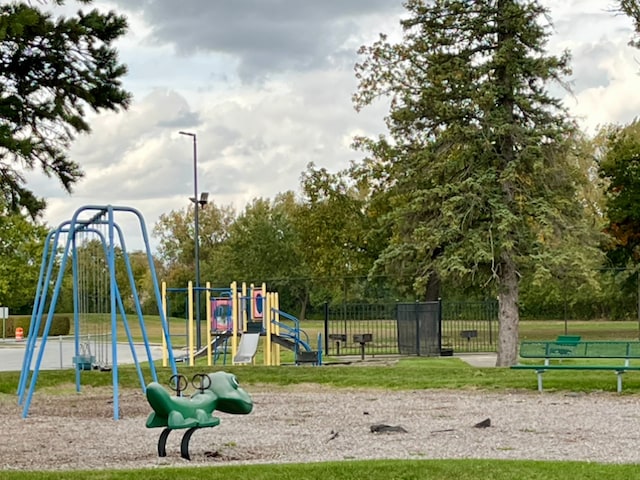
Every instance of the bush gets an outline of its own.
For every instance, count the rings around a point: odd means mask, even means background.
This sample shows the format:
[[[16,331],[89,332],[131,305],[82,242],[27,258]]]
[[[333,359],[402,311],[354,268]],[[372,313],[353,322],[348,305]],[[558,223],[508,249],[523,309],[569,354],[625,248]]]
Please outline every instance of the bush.
[[[15,337],[15,329],[22,326],[23,332],[25,338],[28,336],[31,317],[29,316],[11,316],[6,319],[4,337],[7,338]],[[49,332],[49,336],[69,335],[70,331],[71,323],[69,316],[65,315],[54,315]],[[38,336],[42,336],[47,318],[43,318],[39,329]]]

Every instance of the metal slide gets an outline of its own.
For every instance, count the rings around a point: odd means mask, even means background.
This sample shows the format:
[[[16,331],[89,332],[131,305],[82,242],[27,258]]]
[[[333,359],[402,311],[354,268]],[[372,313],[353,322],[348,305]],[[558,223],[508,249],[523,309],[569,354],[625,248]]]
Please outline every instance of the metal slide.
[[[260,336],[260,333],[243,333],[241,337],[237,352],[233,360],[233,364],[241,364],[250,363],[255,355],[257,350]]]
[[[313,350],[309,344],[299,338],[285,334],[283,335],[278,335],[272,334],[271,338],[273,343],[277,344],[294,352],[295,356],[295,364],[310,363],[320,366],[321,362],[319,350]]]
[[[271,319],[271,324],[277,326],[281,331],[279,335],[273,333],[271,337],[273,342],[285,348],[292,350],[295,355],[295,363],[298,365],[304,363],[311,363],[317,365],[322,365],[322,358],[320,338],[318,336],[318,350],[313,350],[309,343],[309,338],[307,333],[300,328],[300,323],[299,319],[292,315],[277,309],[272,309],[272,313],[277,313],[279,318],[283,318],[290,322],[292,322],[293,326],[286,324],[281,320]]]
[[[230,334],[222,334],[214,337],[211,343],[212,354],[215,355],[216,351],[218,347],[224,347],[224,342],[230,338]],[[194,358],[199,358],[207,355],[208,349],[208,345],[206,345],[197,350],[194,354]],[[176,361],[181,362],[185,362],[189,360],[189,354],[187,354],[179,357],[176,357]]]

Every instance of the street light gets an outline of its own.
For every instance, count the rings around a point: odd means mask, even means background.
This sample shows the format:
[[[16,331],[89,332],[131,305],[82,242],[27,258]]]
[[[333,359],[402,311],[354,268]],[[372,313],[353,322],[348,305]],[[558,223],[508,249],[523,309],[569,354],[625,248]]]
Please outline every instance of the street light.
[[[191,137],[193,141],[193,164],[194,186],[194,196],[189,199],[194,203],[195,249],[195,281],[196,303],[196,341],[198,351],[202,347],[201,336],[200,307],[200,267],[199,244],[199,210],[198,206],[204,207],[208,200],[208,192],[203,192],[198,200],[197,153],[197,138],[195,133],[180,131],[178,133],[182,135]]]

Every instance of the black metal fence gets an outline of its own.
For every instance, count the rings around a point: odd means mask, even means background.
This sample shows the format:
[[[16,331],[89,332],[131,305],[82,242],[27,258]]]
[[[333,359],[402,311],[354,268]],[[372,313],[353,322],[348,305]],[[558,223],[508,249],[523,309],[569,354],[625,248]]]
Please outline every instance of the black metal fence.
[[[365,353],[370,355],[381,354],[398,354],[398,341],[396,315],[397,304],[352,304],[333,308],[325,307],[325,352],[329,355],[353,355]]]
[[[324,324],[325,354],[330,355],[383,355],[388,354],[415,355],[434,355],[469,352],[483,352],[496,350],[498,324],[497,319],[497,302],[439,302],[394,303],[390,304],[350,304],[332,308],[325,304]]]
[[[442,347],[451,348],[456,352],[487,352],[496,351],[498,334],[498,301],[485,301],[483,302],[441,302],[442,308],[441,326],[442,338]]]

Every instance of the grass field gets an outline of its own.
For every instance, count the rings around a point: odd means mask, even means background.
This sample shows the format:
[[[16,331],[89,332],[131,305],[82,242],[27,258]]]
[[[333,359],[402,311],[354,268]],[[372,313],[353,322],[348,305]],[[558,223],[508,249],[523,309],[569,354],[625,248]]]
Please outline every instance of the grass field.
[[[549,340],[566,333],[581,336],[586,340],[639,340],[639,326],[638,321],[567,321],[555,320],[537,321],[529,320],[520,322],[520,340]],[[376,320],[374,334],[375,342],[367,347],[367,352],[378,355],[397,353],[398,344],[395,322],[391,320]],[[184,318],[170,317],[169,321],[172,345],[178,350],[187,347],[187,326]],[[365,320],[348,321],[348,342],[342,345],[341,353],[351,355],[358,355],[360,351],[358,344],[350,343],[352,334],[370,329],[373,322]],[[110,318],[106,315],[94,314],[87,316],[82,325],[83,331],[95,334],[110,332]],[[149,341],[153,344],[160,344],[163,338],[159,316],[145,315],[144,321]],[[315,349],[319,333],[324,335],[324,322],[317,320],[308,320],[300,323],[308,338],[311,347]],[[458,340],[454,347],[455,353],[487,351],[495,351],[496,345],[494,331],[494,342],[490,345],[483,340],[479,347],[474,343],[476,339],[469,343]],[[130,315],[128,321],[135,343],[142,341],[141,330],[136,315]],[[291,363],[294,359],[292,352],[282,349],[282,363]],[[119,317],[118,340],[124,343],[127,339]],[[481,331],[484,327],[481,322],[469,322],[478,329],[478,342],[485,332]],[[263,364],[262,348],[264,343],[260,341],[260,346],[254,362]],[[206,322],[202,321],[202,346],[206,345]],[[336,355],[335,343],[330,343],[330,353]],[[457,331],[457,327],[446,326],[448,329]],[[443,346],[449,341],[443,337]],[[460,320],[461,325],[465,324],[465,320]]]
[[[580,335],[587,340],[638,340],[640,336],[640,323],[636,321],[579,321],[547,320],[543,321],[533,320],[521,321],[519,331],[521,340],[547,340],[563,334]],[[86,317],[86,321],[83,325],[83,329],[92,332],[102,332],[109,329],[110,323],[110,317],[102,314],[91,314]],[[174,344],[181,345],[186,342],[186,320],[182,318],[170,317],[169,322],[172,339],[175,338]],[[151,343],[161,343],[161,326],[159,316],[144,315],[144,323]],[[301,327],[308,335],[312,342],[319,334],[324,334],[324,322],[319,320],[307,320],[300,323]],[[141,331],[136,316],[132,315],[127,318],[132,334],[137,341],[141,338]],[[395,320],[379,321],[379,331],[395,331]],[[357,325],[366,325],[367,320],[349,321],[349,330],[363,330]],[[119,340],[126,341],[125,331],[120,327],[119,332]],[[203,336],[206,335],[206,322],[203,320]],[[464,323],[462,319],[458,322]]]
[[[452,480],[564,480],[569,479],[592,480],[632,480],[640,477],[637,465],[604,465],[591,463],[563,462],[501,461],[481,460],[412,460],[408,461],[361,461],[302,464],[272,465],[225,466],[205,468],[173,468],[131,471],[132,470],[77,472],[0,472],[0,479],[41,480],[67,479],[72,480],[109,480],[113,479],[132,480],[200,480],[204,479],[221,480],[314,480],[322,479],[333,480]]]
[[[529,320],[520,322],[519,336],[520,340],[549,340],[566,333],[581,336],[586,340],[639,340],[639,326],[638,321],[567,321],[555,320],[537,321]],[[376,322],[375,342],[367,347],[367,355],[397,354],[398,341],[395,332],[395,323],[390,319]],[[185,319],[172,317],[169,320],[172,345],[176,350],[187,349],[187,328]],[[110,332],[110,318],[106,315],[94,314],[86,316],[82,324],[83,331],[93,334]],[[159,316],[147,315],[143,318],[150,344],[162,344],[162,331]],[[360,351],[358,344],[350,343],[352,333],[366,330],[367,320],[356,320],[349,323],[348,342],[342,345],[341,354],[359,355]],[[308,320],[301,323],[302,328],[308,337],[311,347],[315,349],[319,334],[324,334],[324,322],[317,320]],[[486,342],[477,347],[474,340],[470,343],[458,341],[454,349],[455,353],[489,351],[495,351],[496,342],[490,345]],[[135,343],[142,341],[141,329],[136,315],[129,315],[128,322]],[[293,353],[282,347],[281,362],[290,363],[294,361]],[[118,316],[118,341],[126,342],[127,338],[120,318]],[[253,363],[263,364],[263,350],[264,342],[261,342]],[[202,321],[202,345],[206,347],[207,339],[206,322]],[[336,355],[335,343],[329,343],[331,354]],[[483,329],[483,323],[475,322],[476,328]],[[325,361],[331,361],[333,357],[325,357]],[[479,338],[484,334],[479,329],[478,334]],[[443,346],[448,342],[443,336]],[[222,363],[225,359],[221,357],[218,361]],[[341,358],[333,356],[334,360]],[[230,359],[228,355],[226,362]]]
[[[292,366],[272,367],[244,365],[219,365],[208,368],[202,360],[193,367],[178,363],[178,370],[190,378],[196,373],[218,370],[225,370],[236,374],[243,384],[287,386],[317,384],[340,388],[378,388],[400,390],[439,389],[480,389],[493,391],[526,390],[535,391],[537,387],[534,373],[529,371],[519,371],[506,368],[474,368],[458,358],[445,357],[435,358],[401,358],[396,362],[383,362],[378,365],[355,364],[348,367],[327,365],[322,367],[298,367]],[[595,391],[616,392],[615,377],[611,372],[585,371],[578,375],[570,371],[554,371],[545,375],[545,391],[562,391],[583,392]],[[40,371],[37,388],[56,389],[59,385],[73,384],[73,370]],[[0,372],[0,394],[13,395],[17,389],[20,372]],[[111,385],[111,375],[96,371],[83,372],[82,383],[94,387],[107,387]],[[135,369],[131,366],[119,366],[119,381],[123,388],[139,388],[139,381]],[[625,373],[623,395],[640,394],[640,372]],[[171,375],[170,369],[157,365],[159,380],[166,383]],[[145,377],[149,377],[149,366],[143,366]]]

